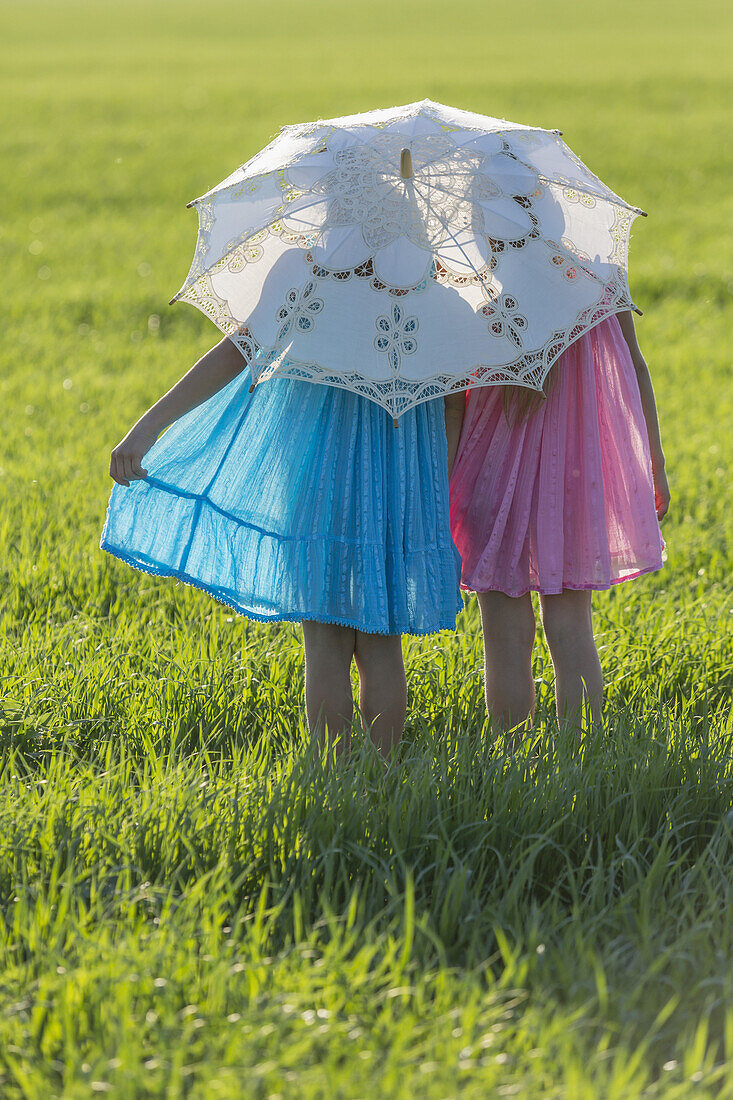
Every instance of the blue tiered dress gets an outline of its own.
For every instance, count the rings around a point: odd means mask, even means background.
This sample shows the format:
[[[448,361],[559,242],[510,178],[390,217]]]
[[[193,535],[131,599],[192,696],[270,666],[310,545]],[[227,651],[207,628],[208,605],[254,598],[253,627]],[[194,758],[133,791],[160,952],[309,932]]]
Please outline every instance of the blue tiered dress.
[[[455,626],[456,615],[463,606],[459,590],[460,558],[450,535],[444,401],[429,401],[402,415],[396,429],[389,414],[368,399],[331,386],[277,378],[264,382],[250,395],[250,371],[245,370],[214,396],[176,421],[144,456],[147,479],[113,487],[100,547],[142,571],[177,578],[202,589],[238,612],[258,621],[311,620],[347,625],[366,632],[426,634]]]

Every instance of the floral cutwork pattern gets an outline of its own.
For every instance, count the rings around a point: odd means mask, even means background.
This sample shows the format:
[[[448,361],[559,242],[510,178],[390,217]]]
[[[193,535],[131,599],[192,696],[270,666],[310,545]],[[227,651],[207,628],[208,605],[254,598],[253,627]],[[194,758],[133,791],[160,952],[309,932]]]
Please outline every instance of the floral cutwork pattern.
[[[227,248],[227,254],[225,258],[227,270],[231,273],[239,273],[247,264],[259,261],[264,255],[264,245],[269,234],[267,228],[251,237],[242,245],[233,240]]]
[[[328,268],[313,261],[312,253],[306,252],[306,261],[312,265],[311,270],[314,276],[322,280],[329,279],[343,283],[354,277],[358,279],[368,280],[370,287],[377,292],[384,292],[393,297],[402,297],[409,294],[425,290],[428,284],[429,279],[425,278],[413,286],[407,287],[392,287],[380,280],[374,272],[373,261],[371,257],[364,262],[351,269],[336,269]]]
[[[316,238],[316,234],[302,234],[286,229],[281,222],[277,221],[271,225],[254,234],[247,235],[245,241],[235,238],[227,243],[225,255],[208,269],[208,274],[215,274],[223,269],[235,274],[240,272],[249,264],[255,263],[262,259],[265,253],[269,237],[278,237],[286,244],[302,248],[311,248]]]
[[[576,280],[578,276],[578,269],[570,263],[566,257],[560,254],[555,253],[550,255],[549,261],[554,268],[560,271],[563,276],[567,281],[572,282]]]
[[[618,265],[628,288],[626,269],[628,254],[630,227],[637,213],[633,210],[616,207],[614,211],[614,221],[611,231],[611,236],[613,243],[613,249],[610,257],[611,261]]]
[[[590,258],[589,254],[580,249],[569,237],[562,237],[561,242],[562,246],[575,257],[580,263],[590,263]]]
[[[488,318],[488,327],[491,335],[498,338],[507,337],[519,348],[523,347],[522,333],[528,328],[528,322],[526,316],[519,312],[518,303],[515,297],[509,294],[501,294],[494,296],[495,292],[489,291],[492,295],[492,300],[488,302],[481,308],[481,312]]]
[[[260,346],[253,334],[247,325],[240,325],[234,332],[230,333],[230,338],[237,347],[247,363],[251,365],[256,356]]]
[[[595,208],[596,204],[596,197],[586,191],[579,191],[566,186],[563,190],[563,195],[567,202],[574,204],[578,203],[589,209]]]
[[[372,257],[352,268],[346,269],[329,268],[313,261],[312,253],[306,252],[306,260],[311,266],[312,275],[322,280],[329,279],[342,283],[347,281],[353,277],[368,280],[372,290],[386,293],[392,297],[402,297],[425,290],[430,281],[460,288],[471,286],[484,286],[490,283],[491,273],[496,265],[496,259],[493,253],[489,263],[485,269],[475,274],[461,275],[452,272],[437,259],[433,259],[429,274],[418,283],[407,287],[393,287],[379,279],[374,272]]]
[[[309,280],[301,289],[292,288],[287,292],[285,302],[276,313],[276,320],[281,322],[277,336],[277,343],[281,342],[291,331],[295,327],[302,335],[312,330],[315,323],[315,318],[322,310],[324,306],[323,299],[315,296],[316,284],[313,280]]]
[[[488,284],[491,278],[491,273],[496,267],[496,256],[492,250],[489,262],[485,269],[475,274],[467,275],[460,275],[451,271],[438,260],[434,258],[430,277],[437,283],[461,288],[469,286],[480,286]]]
[[[391,308],[389,315],[381,315],[377,317],[375,323],[378,333],[374,340],[374,347],[380,352],[385,353],[391,368],[396,375],[400,369],[402,355],[411,355],[417,350],[417,340],[413,334],[418,330],[418,319],[414,316],[406,316],[401,306],[395,302]]]

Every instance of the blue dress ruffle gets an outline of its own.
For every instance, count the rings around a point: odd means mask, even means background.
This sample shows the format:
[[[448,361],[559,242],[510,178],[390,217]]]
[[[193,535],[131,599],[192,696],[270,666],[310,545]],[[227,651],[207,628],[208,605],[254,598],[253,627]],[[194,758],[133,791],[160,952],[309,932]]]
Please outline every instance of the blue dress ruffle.
[[[463,606],[459,590],[460,558],[450,535],[444,401],[429,401],[403,415],[396,429],[389,414],[370,400],[334,387],[274,377],[249,394],[250,372],[245,370],[214,396],[176,421],[157,441],[142,461],[149,477],[112,489],[100,547],[142,571],[176,578],[200,588],[238,612],[258,621],[314,620],[345,625],[367,632],[425,634],[455,626],[456,616]]]

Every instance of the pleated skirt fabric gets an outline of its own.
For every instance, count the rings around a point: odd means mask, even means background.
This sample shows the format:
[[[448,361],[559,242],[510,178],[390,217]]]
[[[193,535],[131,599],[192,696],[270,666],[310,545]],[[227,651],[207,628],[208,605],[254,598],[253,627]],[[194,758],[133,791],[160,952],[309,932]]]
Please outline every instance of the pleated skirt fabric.
[[[463,560],[461,588],[471,591],[500,591],[515,597],[532,590],[555,595],[566,589],[602,589],[661,567],[663,543],[656,514],[648,439],[634,366],[616,315],[600,323],[567,348],[553,366],[546,400],[527,418],[510,423],[503,411],[501,386],[469,390],[460,444],[450,483],[452,533]]]
[[[450,533],[444,401],[428,402],[402,416],[396,429],[389,414],[367,399],[330,386],[276,378],[263,383],[250,395],[250,373],[246,370],[213,397],[175,422],[158,440],[142,461],[148,478],[113,487],[100,547],[142,571],[177,578],[204,590],[239,613],[260,621],[315,620],[382,634],[426,634],[453,627],[462,604],[459,587],[460,560]]]

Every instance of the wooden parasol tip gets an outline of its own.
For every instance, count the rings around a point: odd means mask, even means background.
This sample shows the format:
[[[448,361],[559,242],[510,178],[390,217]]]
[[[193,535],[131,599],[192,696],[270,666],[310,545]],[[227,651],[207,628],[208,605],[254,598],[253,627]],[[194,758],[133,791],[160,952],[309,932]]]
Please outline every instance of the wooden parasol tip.
[[[249,388],[249,391],[247,391],[251,394],[255,389],[255,383],[252,383]]]
[[[401,155],[400,171],[403,179],[408,179],[412,177],[413,173],[413,167],[412,163],[411,152],[409,148],[402,148]]]
[[[177,300],[177,296],[175,296],[169,301],[169,305],[170,305],[174,304]]]
[[[394,428],[398,428],[398,419],[395,417],[393,417],[393,422]]]
[[[645,211],[638,208],[636,208],[636,213],[644,217],[648,217],[648,215]]]
[[[636,306],[634,306],[636,305],[632,306],[633,312],[640,316],[643,316],[643,311]]]

